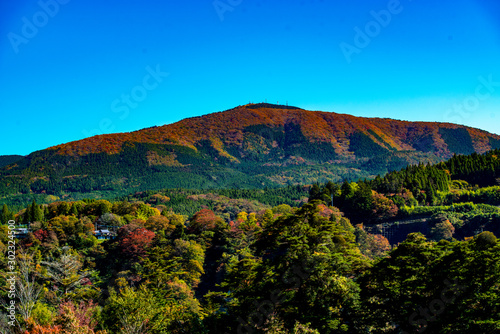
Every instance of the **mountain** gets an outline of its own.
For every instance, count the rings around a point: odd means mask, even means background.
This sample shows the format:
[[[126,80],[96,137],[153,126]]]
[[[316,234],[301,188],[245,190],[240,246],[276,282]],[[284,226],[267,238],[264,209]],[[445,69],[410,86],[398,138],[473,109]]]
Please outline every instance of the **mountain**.
[[[0,168],[8,165],[14,163],[24,157],[20,155],[0,155]]]
[[[225,111],[182,120],[176,123],[132,132],[96,136],[35,152],[14,163],[0,169],[0,194],[4,199],[15,195],[38,194],[61,196],[116,194],[137,190],[167,188],[263,188],[288,184],[321,182],[370,177],[414,163],[441,161],[456,154],[483,153],[491,149],[500,148],[500,136],[477,129],[449,123],[411,122],[382,118],[366,118],[330,112],[310,111],[295,107],[261,103],[241,106]]]

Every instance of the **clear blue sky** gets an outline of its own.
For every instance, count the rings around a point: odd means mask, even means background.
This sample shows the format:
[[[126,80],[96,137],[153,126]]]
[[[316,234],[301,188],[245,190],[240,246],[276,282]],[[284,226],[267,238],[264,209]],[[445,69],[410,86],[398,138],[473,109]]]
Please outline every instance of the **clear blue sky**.
[[[277,1],[239,0],[149,1],[129,0],[111,1],[77,0],[18,0],[0,2],[0,89],[1,137],[0,154],[26,154],[55,145],[99,133],[126,132],[174,122],[184,118],[219,111],[250,102],[287,103],[304,108],[373,117],[388,117],[397,119],[454,122],[500,133],[500,2],[496,0],[418,0],[384,1],[298,0]]]

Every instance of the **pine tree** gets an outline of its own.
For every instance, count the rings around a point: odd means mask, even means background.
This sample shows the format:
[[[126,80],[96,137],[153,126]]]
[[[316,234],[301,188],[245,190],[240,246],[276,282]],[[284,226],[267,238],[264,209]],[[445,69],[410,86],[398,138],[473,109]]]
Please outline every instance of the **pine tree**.
[[[11,218],[12,215],[9,210],[7,205],[5,204],[4,203],[1,214],[0,215],[0,220],[1,224],[7,224],[7,223]]]
[[[31,212],[31,207],[28,203],[28,205],[24,213],[22,222],[24,223],[22,224],[27,224],[32,221]]]
[[[321,199],[321,191],[317,183],[313,184],[310,190],[309,195],[309,201],[311,201],[317,199]]]
[[[31,207],[31,221],[35,222],[39,222],[43,221],[43,212],[39,205],[33,200]]]
[[[83,265],[77,256],[69,251],[64,252],[58,260],[51,261],[51,262],[44,261],[41,263],[47,267],[47,274],[53,282],[61,288],[65,295],[74,290],[81,288],[81,284],[83,279],[91,275],[93,271],[82,270]]]

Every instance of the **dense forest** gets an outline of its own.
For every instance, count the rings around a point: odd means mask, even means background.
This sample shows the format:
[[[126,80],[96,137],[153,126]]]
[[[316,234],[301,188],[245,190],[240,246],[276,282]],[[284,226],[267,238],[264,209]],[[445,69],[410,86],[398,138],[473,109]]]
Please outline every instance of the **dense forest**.
[[[0,233],[1,298],[5,311],[0,316],[0,333],[17,333],[296,333],[500,333],[500,243],[496,237],[500,232],[500,149],[481,154],[457,155],[446,161],[434,164],[415,164],[375,178],[296,185],[280,188],[191,190],[180,187],[158,190],[147,190],[105,199],[57,200],[40,204],[34,195],[29,205],[2,205]],[[399,226],[414,220],[426,222],[426,233],[409,233],[402,242],[393,243],[378,230],[378,226]],[[16,255],[14,260],[9,252],[14,242]],[[110,234],[107,239],[97,238],[105,231]],[[9,309],[13,299],[16,311]],[[14,225],[19,235],[12,233]]]
[[[221,112],[185,119],[173,124],[148,128],[128,133],[100,135],[34,152],[25,157],[15,156],[0,157],[0,204],[25,207],[34,198],[43,205],[57,200],[74,201],[86,199],[114,198],[136,192],[176,188],[189,189],[265,189],[319,183],[353,181],[364,178],[370,179],[417,163],[436,164],[457,154],[484,153],[489,150],[500,148],[500,136],[476,129],[447,123],[409,122],[378,118],[365,118],[327,112],[311,111],[289,106],[261,103],[241,106]],[[464,175],[464,179],[471,184],[483,184]]]

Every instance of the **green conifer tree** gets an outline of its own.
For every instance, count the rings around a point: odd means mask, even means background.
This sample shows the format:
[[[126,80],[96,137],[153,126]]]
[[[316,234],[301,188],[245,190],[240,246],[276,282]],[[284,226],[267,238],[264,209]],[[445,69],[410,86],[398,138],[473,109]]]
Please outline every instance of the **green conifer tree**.
[[[2,210],[2,211],[0,215],[0,220],[1,224],[7,224],[8,221],[10,216],[10,212],[7,205],[5,204],[4,203]]]
[[[27,224],[32,221],[31,212],[31,207],[28,203],[28,205],[24,213],[22,222],[23,224]]]
[[[34,222],[39,222],[43,221],[43,212],[39,205],[33,200],[31,207],[31,221]]]

